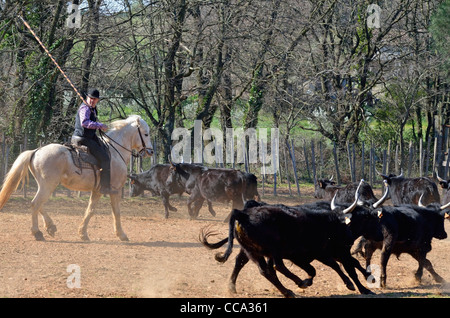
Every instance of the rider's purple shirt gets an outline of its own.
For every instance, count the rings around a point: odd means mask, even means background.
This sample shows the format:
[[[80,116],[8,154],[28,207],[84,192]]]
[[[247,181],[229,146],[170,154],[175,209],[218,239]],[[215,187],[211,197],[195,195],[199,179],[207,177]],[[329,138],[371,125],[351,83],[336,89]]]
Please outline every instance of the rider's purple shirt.
[[[80,105],[79,113],[81,125],[85,128],[90,129],[102,129],[105,125],[99,122],[97,122],[90,120],[91,110],[91,108],[87,105],[83,103],[82,103],[81,107]]]

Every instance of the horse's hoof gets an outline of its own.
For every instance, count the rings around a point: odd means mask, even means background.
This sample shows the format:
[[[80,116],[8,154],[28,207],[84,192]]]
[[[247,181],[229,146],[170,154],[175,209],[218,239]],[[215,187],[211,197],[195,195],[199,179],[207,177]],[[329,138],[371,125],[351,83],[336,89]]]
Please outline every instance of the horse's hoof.
[[[124,234],[124,235],[119,236],[119,239],[122,241],[129,241],[128,237]]]
[[[34,236],[37,241],[45,241],[45,239],[42,232],[40,231],[36,231],[38,232],[34,233]]]
[[[57,230],[56,226],[54,224],[50,226],[47,229],[47,233],[52,237],[54,237]]]
[[[80,236],[81,240],[86,242],[90,241],[90,240],[87,234],[80,234]]]

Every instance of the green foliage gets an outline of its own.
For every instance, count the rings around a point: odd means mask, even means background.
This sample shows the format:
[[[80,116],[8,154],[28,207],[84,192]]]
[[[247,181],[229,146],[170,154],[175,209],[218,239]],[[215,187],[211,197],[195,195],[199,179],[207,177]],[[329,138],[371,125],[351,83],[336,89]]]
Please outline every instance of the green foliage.
[[[450,79],[450,34],[449,30],[450,22],[450,0],[445,0],[436,11],[431,20],[431,24],[429,29],[434,41],[434,45],[441,56],[445,61],[445,70],[447,78]]]
[[[35,66],[31,63],[28,64],[29,70],[29,77],[33,83],[36,83],[29,92],[26,107],[26,111],[28,115],[25,120],[23,127],[23,132],[27,134],[31,145],[37,145],[38,142],[44,138],[52,115],[52,107],[46,107],[53,101],[50,95],[55,86],[55,77],[59,71],[47,55],[39,54],[39,63]],[[49,48],[50,52],[54,50],[62,43],[63,39],[59,39]],[[45,116],[46,109],[50,110],[50,114]]]

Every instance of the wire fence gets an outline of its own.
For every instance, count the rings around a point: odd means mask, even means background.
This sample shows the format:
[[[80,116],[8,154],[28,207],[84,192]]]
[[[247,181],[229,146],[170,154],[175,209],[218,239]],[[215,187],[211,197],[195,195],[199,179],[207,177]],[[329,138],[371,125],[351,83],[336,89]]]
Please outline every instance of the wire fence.
[[[382,179],[378,174],[388,174],[392,173],[398,175],[402,173],[406,177],[435,177],[438,169],[440,177],[446,179],[448,175],[449,165],[447,158],[450,148],[441,146],[448,143],[448,139],[436,136],[433,143],[429,140],[425,145],[421,140],[418,145],[410,142],[407,148],[407,158],[401,159],[400,145],[389,141],[386,148],[375,147],[373,143],[368,145],[363,142],[357,145],[348,143],[345,150],[339,150],[335,144],[329,144],[322,140],[286,140],[278,144],[278,166],[274,173],[267,173],[263,167],[265,163],[248,163],[248,148],[243,162],[203,164],[212,168],[233,168],[252,173],[258,177],[259,185],[262,195],[271,194],[276,195],[285,194],[301,196],[303,185],[314,183],[316,179],[334,177],[338,184],[346,184],[364,179],[374,187],[381,184]],[[153,142],[154,154],[150,159],[132,158],[129,167],[129,173],[140,173],[151,168],[152,165],[159,163],[168,163],[162,152],[163,148],[155,138]],[[0,177],[4,178],[15,159],[11,154],[12,143],[7,142],[2,134],[0,142]],[[123,196],[128,196],[129,182],[123,188]],[[26,141],[20,148],[20,152],[27,150]],[[73,191],[63,190],[69,197],[74,195]],[[27,186],[23,191],[23,195],[27,198]],[[77,192],[77,196],[83,196],[82,192]],[[440,152],[440,148],[448,149]],[[30,188],[33,188],[32,180]],[[279,191],[280,187],[284,191]]]

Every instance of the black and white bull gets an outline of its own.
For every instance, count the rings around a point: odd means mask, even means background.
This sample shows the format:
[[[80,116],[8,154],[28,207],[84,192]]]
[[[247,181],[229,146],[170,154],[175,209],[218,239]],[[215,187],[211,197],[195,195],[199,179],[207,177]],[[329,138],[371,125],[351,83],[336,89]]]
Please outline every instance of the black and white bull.
[[[426,206],[431,203],[440,203],[440,195],[437,186],[433,181],[426,177],[410,178],[405,178],[402,174],[398,176],[391,174],[385,175],[378,173],[384,180],[386,180],[390,188],[390,197],[393,205],[410,204],[418,204],[419,199],[423,194],[423,202]]]
[[[181,195],[185,192],[187,192],[195,186],[194,181],[195,177],[201,173],[205,169],[203,166],[194,164],[180,164],[181,166],[190,166],[191,176],[192,180],[188,180],[187,185],[180,186],[175,183],[170,186],[165,185],[168,177],[169,177],[171,164],[156,164],[146,171],[138,174],[130,174],[129,177],[131,179],[130,196],[134,197],[142,194],[146,190],[150,191],[153,196],[161,196],[165,210],[165,218],[169,218],[169,211],[178,211],[175,207],[170,204],[169,199],[170,195],[176,194]]]
[[[184,192],[183,188],[169,190],[165,184],[169,173],[169,165],[156,164],[150,169],[146,171],[139,174],[130,174],[129,177],[131,180],[130,192],[130,196],[133,197],[140,195],[146,190],[150,191],[153,196],[161,196],[165,210],[165,218],[168,218],[169,214],[169,210],[172,211],[178,211],[175,207],[170,204],[169,199],[170,194],[180,194],[180,195]]]
[[[441,203],[445,205],[446,204],[450,202],[450,180],[446,180],[439,177],[439,175],[437,175],[437,178],[439,182],[440,187],[443,189],[443,194],[441,200],[442,200]]]
[[[222,202],[232,202],[232,209],[242,209],[246,199],[260,199],[257,189],[257,179],[255,175],[237,170],[233,169],[213,168],[205,168],[195,176],[189,167],[178,164],[172,164],[166,183],[168,187],[182,188],[183,187],[189,188],[188,192],[190,196],[187,203],[189,215],[193,219],[197,218],[204,201],[207,201],[209,210],[212,215],[216,214],[212,207],[211,202],[217,201]]]
[[[349,184],[344,187],[337,186],[331,177],[330,179],[319,179],[315,181],[315,187],[314,198],[330,201],[336,196],[336,203],[352,203],[354,199],[355,192],[359,185],[359,183],[353,183]],[[360,200],[372,204],[378,200],[375,196],[373,192],[372,187],[368,183],[364,182],[361,185],[359,190]]]

